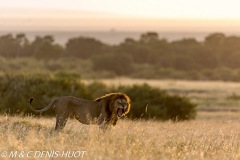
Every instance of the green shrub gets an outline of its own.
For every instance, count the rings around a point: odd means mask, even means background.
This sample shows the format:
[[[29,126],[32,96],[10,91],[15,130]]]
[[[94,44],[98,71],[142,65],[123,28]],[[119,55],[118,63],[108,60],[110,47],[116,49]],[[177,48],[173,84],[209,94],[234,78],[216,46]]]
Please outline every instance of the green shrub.
[[[1,96],[0,107],[0,111],[3,112],[7,111],[9,113],[24,112],[22,113],[30,112],[30,109],[28,105],[28,101],[30,97],[34,97],[33,106],[36,108],[42,108],[51,102],[56,97],[69,95],[74,96],[85,98],[92,98],[90,94],[89,94],[85,85],[79,81],[79,79],[74,75],[69,74],[65,73],[59,73],[53,76],[46,74],[24,75],[10,75],[6,74],[0,76],[0,92]]]
[[[108,87],[100,82],[94,82],[88,85],[83,84],[80,80],[80,76],[74,73],[58,72],[54,75],[44,74],[25,75],[21,74],[17,75],[9,75],[11,74],[0,75],[0,92],[1,96],[0,107],[0,112],[6,112],[10,114],[21,113],[30,113],[31,111],[29,107],[28,101],[30,97],[34,97],[35,99],[33,103],[34,108],[42,108],[49,104],[54,99],[61,96],[68,96],[68,95],[92,100],[109,92],[122,92],[127,94],[131,99],[131,108],[129,116],[132,118],[154,118],[164,120],[172,119],[173,120],[187,120],[194,119],[196,115],[196,104],[193,104],[188,98],[175,95],[170,95],[165,91],[150,86],[146,84],[142,85],[112,87]],[[52,109],[43,114],[50,115],[54,113]]]
[[[132,57],[129,56],[124,54],[105,54],[103,55],[95,56],[93,59],[93,69],[96,70],[102,70],[111,71],[117,74],[118,75],[128,75],[133,72],[133,64]]]
[[[92,95],[93,98],[94,96],[94,99],[103,95],[107,94],[109,92],[107,86],[104,84],[100,82],[96,81],[92,83],[87,86],[89,93],[93,94]]]
[[[196,109],[195,111],[196,105],[197,104],[192,103],[187,97],[183,97],[178,95],[175,95],[171,96],[166,96],[164,100],[164,106],[166,110],[166,119],[171,119],[175,121],[182,120],[186,120],[195,119],[196,115]]]
[[[153,118],[164,120],[172,119],[173,120],[186,120],[195,119],[196,115],[196,104],[192,103],[187,97],[183,97],[178,95],[169,95],[166,91],[155,88],[145,84],[142,85],[125,86],[121,86],[115,90],[117,90],[125,93],[131,98],[131,102],[132,108],[131,106],[130,116],[133,118]]]

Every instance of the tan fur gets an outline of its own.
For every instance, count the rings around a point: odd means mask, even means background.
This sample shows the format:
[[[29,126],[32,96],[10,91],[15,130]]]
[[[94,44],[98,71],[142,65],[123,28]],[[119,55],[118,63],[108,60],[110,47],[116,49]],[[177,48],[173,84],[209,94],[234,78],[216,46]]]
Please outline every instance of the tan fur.
[[[56,114],[56,123],[55,130],[59,130],[63,129],[70,115],[72,115],[79,121],[84,124],[96,124],[100,125],[100,128],[105,129],[111,126],[116,124],[119,118],[127,114],[130,110],[130,98],[126,94],[120,93],[110,93],[98,98],[93,101],[69,96],[65,96],[57,98],[54,100],[47,106],[42,109],[38,110],[34,109],[31,105],[33,98],[30,98],[29,105],[32,111],[39,113],[43,112],[49,109],[54,106]]]

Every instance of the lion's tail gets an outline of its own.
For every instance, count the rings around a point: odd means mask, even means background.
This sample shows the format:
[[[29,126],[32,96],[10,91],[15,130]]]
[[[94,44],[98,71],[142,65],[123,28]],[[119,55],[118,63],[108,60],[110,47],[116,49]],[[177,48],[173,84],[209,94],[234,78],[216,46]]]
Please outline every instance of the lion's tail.
[[[33,100],[33,98],[32,96],[29,100],[29,106],[31,110],[37,113],[40,113],[46,111],[51,108],[54,103],[55,103],[58,98],[54,100],[48,105],[42,109],[38,110],[34,109],[31,104]]]

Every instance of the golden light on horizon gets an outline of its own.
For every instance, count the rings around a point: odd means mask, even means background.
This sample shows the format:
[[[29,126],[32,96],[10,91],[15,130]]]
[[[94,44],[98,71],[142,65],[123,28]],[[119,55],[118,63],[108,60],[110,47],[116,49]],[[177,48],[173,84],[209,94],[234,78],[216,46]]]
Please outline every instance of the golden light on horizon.
[[[121,30],[169,30],[192,31],[197,30],[208,31],[212,30],[227,31],[225,30],[237,31],[240,26],[240,12],[238,9],[238,1],[231,0],[225,1],[218,1],[214,0],[210,1],[206,0],[195,0],[197,1],[187,0],[178,1],[170,0],[166,1],[166,0],[118,0],[114,1],[108,0],[100,0],[102,1],[90,0],[86,1],[80,0],[64,0],[60,1],[54,0],[22,0],[20,1],[12,0],[0,2],[0,16],[1,20],[0,24],[0,28],[8,28],[10,25],[14,27],[19,26],[19,28],[26,26],[30,29],[35,26],[42,28],[55,28],[60,30],[65,29],[78,29],[80,25],[83,29],[98,30],[109,30],[109,28],[113,28]]]
[[[13,0],[6,1],[0,1],[0,8],[24,8],[33,9],[37,8],[46,9],[58,9],[65,10],[86,11],[99,12],[112,13],[124,15],[129,16],[133,16],[153,18],[186,18],[221,19],[240,19],[239,4],[238,0],[224,0],[220,1],[214,0],[194,0],[196,1],[188,0],[183,0],[179,1],[169,0],[116,0],[115,1],[109,0],[103,0],[99,1],[95,0],[90,0],[86,1],[82,0],[64,0],[60,1],[54,0],[23,0],[19,1]]]

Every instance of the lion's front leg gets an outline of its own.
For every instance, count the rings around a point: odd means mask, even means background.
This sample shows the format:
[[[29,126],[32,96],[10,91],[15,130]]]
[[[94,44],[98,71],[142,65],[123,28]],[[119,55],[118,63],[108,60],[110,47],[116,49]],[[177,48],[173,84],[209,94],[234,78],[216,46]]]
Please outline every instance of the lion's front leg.
[[[106,115],[104,116],[105,115],[101,115],[98,120],[98,122],[99,128],[105,132],[107,130],[111,128],[111,124],[109,118],[108,119]]]
[[[99,128],[102,130],[106,130],[106,126],[108,125],[107,122],[103,117],[99,117],[98,122]]]
[[[99,119],[98,122],[99,128],[104,131],[111,129],[112,127],[116,125],[117,121],[117,119]]]
[[[111,125],[108,123],[101,123],[103,124],[99,125],[99,128],[104,132],[111,129],[112,125]]]
[[[56,119],[56,123],[55,130],[59,131],[62,130],[65,126],[68,119],[68,116],[66,115],[62,115],[64,116],[57,116]]]

